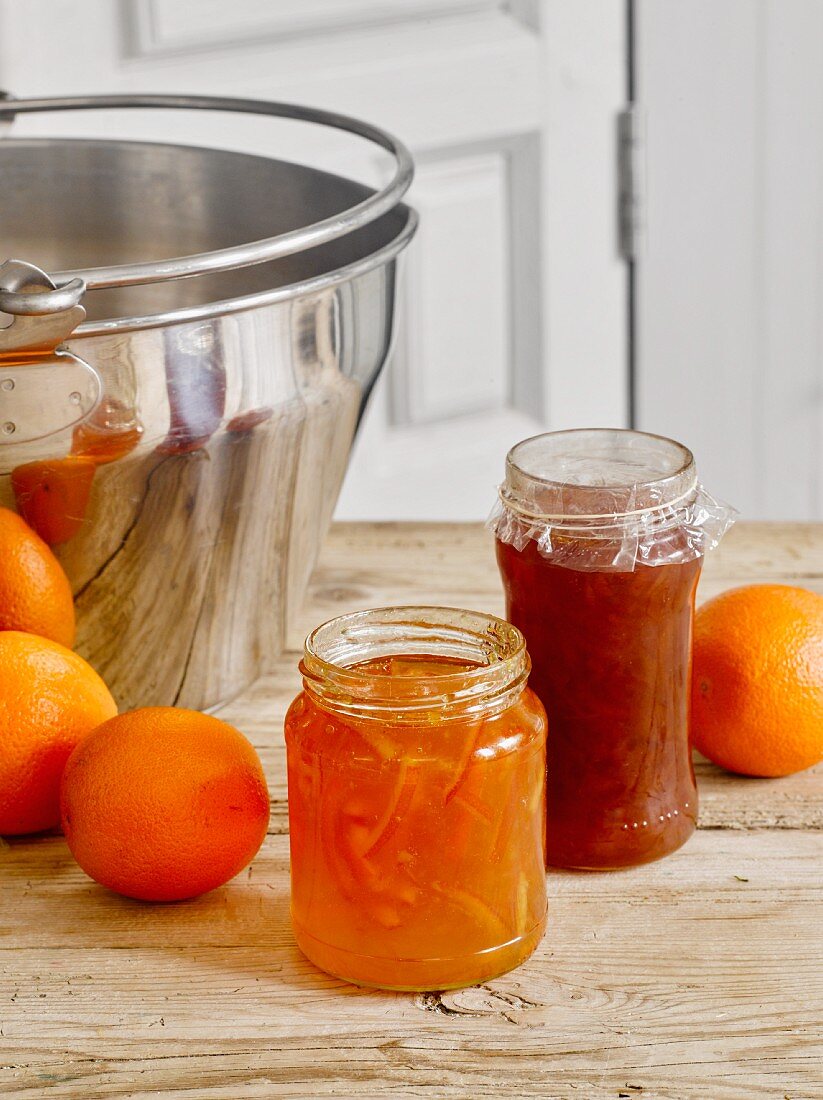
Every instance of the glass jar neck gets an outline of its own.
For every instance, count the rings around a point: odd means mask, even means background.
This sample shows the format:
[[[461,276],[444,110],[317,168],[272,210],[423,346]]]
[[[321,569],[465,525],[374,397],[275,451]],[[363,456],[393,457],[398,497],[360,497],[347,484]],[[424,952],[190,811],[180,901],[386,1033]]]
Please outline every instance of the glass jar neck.
[[[542,434],[523,441],[511,449],[506,459],[506,480],[500,491],[503,504],[527,520],[579,524],[595,529],[638,518],[653,520],[657,512],[667,519],[685,508],[695,495],[697,487],[694,459],[687,447],[667,438],[631,430],[615,429],[586,429]]]
[[[301,668],[305,691],[321,706],[340,714],[410,724],[424,724],[463,717],[493,715],[514,703],[525,687],[530,665],[522,633],[504,620],[483,613],[436,607],[402,607],[370,610],[345,615],[321,625],[307,637]],[[408,672],[408,662],[394,672],[381,658],[429,658],[436,667],[441,660],[443,669]]]

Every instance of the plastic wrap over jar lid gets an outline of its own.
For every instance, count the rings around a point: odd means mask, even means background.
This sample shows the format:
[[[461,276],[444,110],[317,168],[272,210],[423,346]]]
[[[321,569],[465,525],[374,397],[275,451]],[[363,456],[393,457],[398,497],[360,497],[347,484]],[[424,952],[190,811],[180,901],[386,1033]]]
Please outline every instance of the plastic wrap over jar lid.
[[[505,496],[514,506],[541,516],[608,518],[685,501],[696,490],[697,478],[692,453],[684,446],[670,439],[645,433],[615,429],[584,429],[538,435],[518,443],[507,455]]]
[[[498,538],[522,550],[530,539],[535,541],[541,554],[555,563],[578,569],[633,570],[636,564],[661,565],[692,560],[717,545],[737,514],[732,508],[710,496],[699,483],[693,455],[684,445],[665,437],[624,429],[582,429],[538,435],[518,443],[507,455],[505,483],[499,489],[499,502],[489,521]]]

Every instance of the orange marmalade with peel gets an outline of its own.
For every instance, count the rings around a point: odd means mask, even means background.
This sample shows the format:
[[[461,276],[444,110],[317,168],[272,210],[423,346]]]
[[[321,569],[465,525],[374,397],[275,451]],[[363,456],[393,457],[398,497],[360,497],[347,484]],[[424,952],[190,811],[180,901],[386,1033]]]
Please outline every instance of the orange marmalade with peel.
[[[484,614],[437,608],[399,608],[354,613],[329,622],[309,635],[301,668],[305,687],[286,715],[293,924],[298,945],[313,964],[355,984],[402,990],[446,989],[484,982],[519,965],[532,953],[544,933],[547,909],[544,872],[546,719],[541,703],[525,685],[530,665],[521,633],[506,622]]]

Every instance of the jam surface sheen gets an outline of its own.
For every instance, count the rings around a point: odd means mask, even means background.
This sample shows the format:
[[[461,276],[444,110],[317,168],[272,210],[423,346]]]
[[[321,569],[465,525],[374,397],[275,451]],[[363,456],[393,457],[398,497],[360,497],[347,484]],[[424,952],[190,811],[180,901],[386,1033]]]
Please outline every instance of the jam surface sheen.
[[[585,571],[558,566],[543,556],[532,539],[520,550],[497,539],[497,555],[506,595],[507,618],[524,633],[533,665],[529,683],[545,705],[548,718],[547,765],[547,860],[550,866],[586,869],[617,868],[655,860],[679,848],[695,830],[697,795],[689,742],[692,617],[701,560],[651,566],[637,564],[633,572]]]
[[[292,882],[292,919],[299,947],[321,969],[359,984],[401,989],[440,989],[478,983],[518,966],[538,944],[545,927],[544,829],[545,721],[541,705],[527,688],[512,705],[486,718],[468,715],[440,720],[435,707],[410,721],[340,714],[304,691],[293,703],[286,718]],[[478,665],[437,656],[390,656],[352,666],[358,671],[395,679],[390,690],[401,708],[405,685],[417,678],[476,669]]]

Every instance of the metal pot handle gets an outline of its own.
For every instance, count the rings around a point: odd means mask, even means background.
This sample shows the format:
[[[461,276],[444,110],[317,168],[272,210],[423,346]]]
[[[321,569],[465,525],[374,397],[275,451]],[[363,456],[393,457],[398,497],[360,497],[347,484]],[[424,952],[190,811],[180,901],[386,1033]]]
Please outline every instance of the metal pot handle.
[[[371,223],[395,207],[410,186],[414,170],[412,158],[406,146],[395,137],[378,127],[336,112],[284,103],[231,97],[142,94],[17,99],[2,92],[0,97],[6,101],[0,120],[7,120],[14,115],[60,111],[114,109],[185,109],[235,112],[311,122],[341,130],[369,140],[393,155],[396,165],[393,177],[385,187],[348,209],[307,226],[257,241],[174,259],[52,273],[53,284],[61,291],[74,282],[74,301],[78,301],[84,290],[145,284],[250,266],[293,254],[322,245]],[[45,310],[46,300],[27,302],[0,288],[0,312],[19,314]],[[54,295],[54,310],[64,309],[66,295]]]
[[[10,260],[0,266],[0,284],[4,311],[12,312],[7,306],[20,304],[23,308],[15,311],[11,324],[0,328],[0,445],[27,443],[47,437],[76,425],[91,413],[101,399],[102,382],[96,370],[64,345],[63,341],[85,317],[85,310],[77,301],[83,290],[83,283],[76,280],[61,288],[41,269],[22,261]]]

